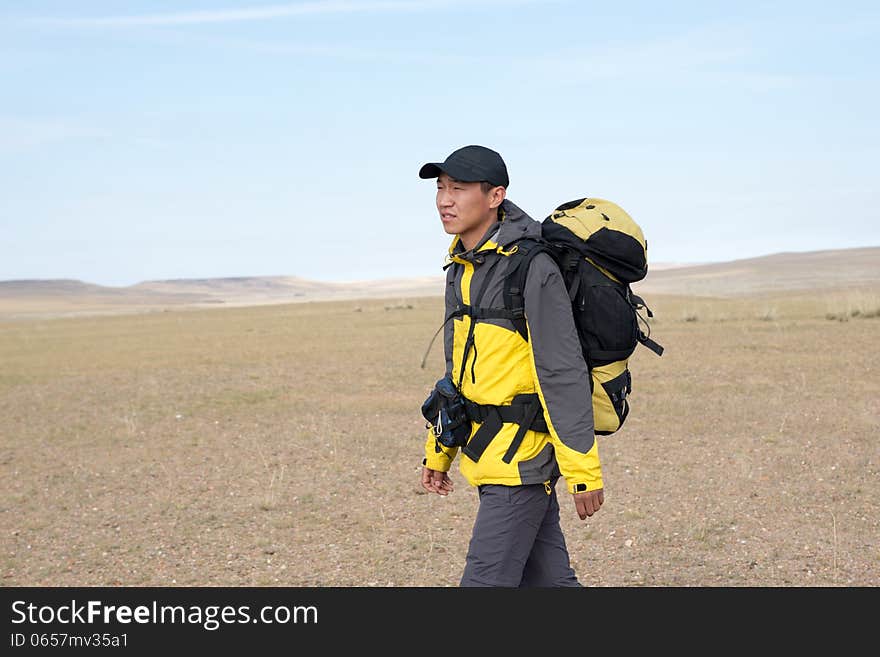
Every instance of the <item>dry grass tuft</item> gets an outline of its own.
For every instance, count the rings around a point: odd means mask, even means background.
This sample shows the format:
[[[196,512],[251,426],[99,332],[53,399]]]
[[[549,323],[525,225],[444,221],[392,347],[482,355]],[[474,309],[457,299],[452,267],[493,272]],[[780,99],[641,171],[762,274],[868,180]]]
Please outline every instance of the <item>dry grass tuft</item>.
[[[825,318],[830,320],[845,321],[851,319],[870,319],[880,317],[880,296],[863,292],[855,292],[829,301]]]

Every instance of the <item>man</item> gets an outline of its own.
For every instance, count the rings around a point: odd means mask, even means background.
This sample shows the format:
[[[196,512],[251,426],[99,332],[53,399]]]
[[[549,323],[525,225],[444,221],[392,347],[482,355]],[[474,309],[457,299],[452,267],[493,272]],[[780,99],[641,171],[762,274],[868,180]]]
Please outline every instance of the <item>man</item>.
[[[597,512],[605,500],[600,462],[594,435],[589,372],[583,358],[565,284],[558,267],[546,252],[537,254],[530,265],[523,294],[528,341],[517,332],[503,301],[503,282],[519,239],[540,237],[541,225],[505,197],[509,181],[506,164],[496,151],[476,144],[456,149],[443,162],[427,163],[419,171],[420,179],[437,179],[436,204],[445,232],[454,236],[448,255],[444,340],[446,375],[464,399],[467,433],[461,446],[448,446],[437,439],[436,427],[429,428],[421,477],[422,486],[428,491],[446,496],[454,490],[448,471],[461,448],[460,473],[478,489],[480,501],[460,586],[580,586],[571,564],[560,524],[555,484],[563,476],[579,517],[583,520]]]

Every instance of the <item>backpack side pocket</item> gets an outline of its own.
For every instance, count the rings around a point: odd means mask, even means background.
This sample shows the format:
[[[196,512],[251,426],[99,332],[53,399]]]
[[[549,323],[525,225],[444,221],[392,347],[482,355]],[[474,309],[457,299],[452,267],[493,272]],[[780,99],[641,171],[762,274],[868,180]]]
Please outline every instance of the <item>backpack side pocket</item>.
[[[592,397],[594,420],[594,432],[599,435],[608,435],[617,431],[623,424],[629,412],[628,396],[632,390],[631,377],[627,360],[622,360],[594,367],[591,372],[592,382]]]
[[[587,262],[581,261],[578,274],[580,278],[580,292],[573,308],[575,313],[580,337],[585,353],[589,357],[588,364],[592,366],[598,366],[626,359],[634,352],[638,342],[639,330],[638,319],[634,307],[628,298],[626,286],[610,279]]]

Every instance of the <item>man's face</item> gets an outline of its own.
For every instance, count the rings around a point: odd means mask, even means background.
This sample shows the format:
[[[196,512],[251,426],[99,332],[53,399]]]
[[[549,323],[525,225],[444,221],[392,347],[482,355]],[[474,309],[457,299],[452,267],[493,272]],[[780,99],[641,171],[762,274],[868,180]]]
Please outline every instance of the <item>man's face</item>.
[[[504,188],[495,188],[488,193],[483,191],[479,182],[463,182],[452,179],[448,174],[442,173],[437,180],[437,190],[436,203],[445,232],[461,236],[463,243],[474,242],[480,238],[497,217],[497,208],[500,203],[496,191]]]

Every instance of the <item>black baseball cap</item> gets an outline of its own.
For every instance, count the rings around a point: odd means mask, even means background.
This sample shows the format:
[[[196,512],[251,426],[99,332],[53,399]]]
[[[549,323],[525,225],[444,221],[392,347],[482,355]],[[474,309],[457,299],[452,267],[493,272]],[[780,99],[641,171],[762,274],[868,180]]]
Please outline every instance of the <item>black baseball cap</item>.
[[[445,173],[454,179],[464,182],[480,182],[485,181],[494,186],[502,186],[507,187],[509,183],[507,168],[500,154],[493,150],[483,146],[475,145],[469,145],[458,149],[452,153],[441,163],[425,163],[418,172],[421,179],[437,178],[441,173]]]

